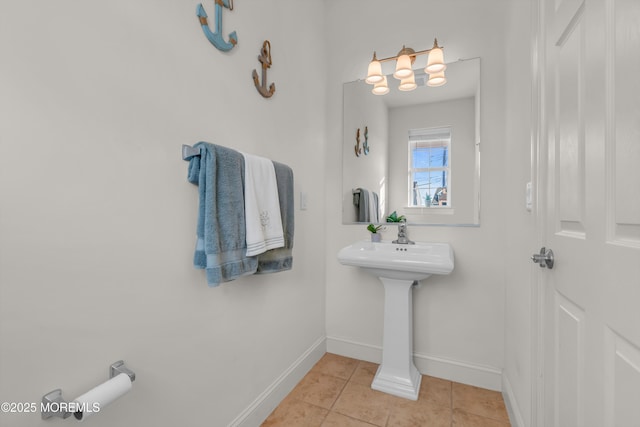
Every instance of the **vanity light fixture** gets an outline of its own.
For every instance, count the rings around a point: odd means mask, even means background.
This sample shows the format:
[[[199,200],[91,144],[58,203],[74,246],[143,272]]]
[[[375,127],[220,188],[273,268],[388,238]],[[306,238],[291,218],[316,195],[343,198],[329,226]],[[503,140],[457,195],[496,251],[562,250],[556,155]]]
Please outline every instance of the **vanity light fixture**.
[[[396,60],[396,67],[393,76],[400,81],[399,89],[403,91],[410,91],[416,88],[415,78],[412,65],[418,55],[428,54],[427,64],[424,70],[430,76],[426,85],[434,87],[443,85],[447,82],[444,72],[446,65],[444,61],[443,48],[438,45],[437,39],[434,39],[433,48],[416,52],[411,48],[403,47],[396,56],[381,59],[377,59],[375,51],[372,60],[369,64],[367,76],[364,82],[374,85],[372,92],[377,95],[383,95],[389,92],[386,76],[382,74],[381,62]]]

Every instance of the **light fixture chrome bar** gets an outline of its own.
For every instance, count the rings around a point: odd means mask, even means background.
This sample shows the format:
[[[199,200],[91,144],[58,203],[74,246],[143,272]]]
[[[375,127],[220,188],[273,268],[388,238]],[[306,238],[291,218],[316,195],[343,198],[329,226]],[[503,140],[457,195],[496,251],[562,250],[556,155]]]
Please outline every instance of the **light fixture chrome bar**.
[[[443,47],[439,46],[436,38],[431,49],[422,50],[417,52],[411,48],[404,46],[396,56],[378,59],[375,52],[372,59],[369,64],[365,82],[374,85],[372,92],[375,95],[384,95],[389,92],[388,82],[382,72],[381,62],[396,61],[395,71],[392,76],[400,81],[399,91],[412,91],[418,86],[415,81],[415,75],[413,67],[417,56],[421,55],[428,54],[427,64],[424,70],[429,76],[426,85],[434,87],[442,85],[446,83],[446,78],[444,72],[446,65],[444,61]]]
[[[424,50],[418,51],[414,51],[410,53],[407,53],[410,57],[414,57],[430,53],[433,49],[437,48],[444,49],[444,46],[438,46],[437,41],[437,39],[434,40],[434,45],[432,48]],[[395,56],[380,59],[376,59],[380,62],[386,62],[394,60],[397,60],[401,55],[406,53],[402,50],[409,49],[413,50],[410,48],[404,48]]]

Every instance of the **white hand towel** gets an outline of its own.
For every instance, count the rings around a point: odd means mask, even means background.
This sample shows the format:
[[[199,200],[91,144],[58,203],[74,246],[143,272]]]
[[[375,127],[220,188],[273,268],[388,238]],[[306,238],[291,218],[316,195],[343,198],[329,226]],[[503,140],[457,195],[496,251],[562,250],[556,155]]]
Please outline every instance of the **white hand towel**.
[[[245,208],[247,256],[254,256],[275,248],[284,247],[284,238],[275,170],[273,162],[268,159],[253,155],[242,153],[245,160]]]
[[[372,223],[378,223],[379,221],[378,208],[378,198],[376,193],[374,192],[369,192],[369,221]]]

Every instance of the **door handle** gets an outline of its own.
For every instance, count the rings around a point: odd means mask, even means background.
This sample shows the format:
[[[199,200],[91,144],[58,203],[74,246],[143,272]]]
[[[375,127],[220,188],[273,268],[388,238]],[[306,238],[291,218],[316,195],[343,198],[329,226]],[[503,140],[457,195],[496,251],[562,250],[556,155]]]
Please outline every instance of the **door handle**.
[[[554,254],[552,250],[542,247],[539,254],[534,254],[531,258],[534,263],[538,263],[541,268],[547,268],[552,269],[554,265]]]

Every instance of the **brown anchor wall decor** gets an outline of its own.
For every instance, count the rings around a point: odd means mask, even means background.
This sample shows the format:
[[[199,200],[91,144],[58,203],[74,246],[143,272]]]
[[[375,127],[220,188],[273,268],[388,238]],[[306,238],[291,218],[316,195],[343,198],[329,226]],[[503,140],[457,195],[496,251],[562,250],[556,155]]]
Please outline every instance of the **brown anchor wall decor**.
[[[360,145],[360,128],[358,128],[356,132],[356,144],[354,147],[355,154],[358,158],[362,152],[362,149]]]
[[[260,84],[258,74],[256,70],[254,69],[252,74],[255,86],[258,91],[262,96],[266,98],[270,98],[274,94],[275,90],[275,84],[271,82],[271,84],[267,90],[267,69],[271,67],[272,64],[271,53],[270,54],[271,46],[269,40],[265,40],[264,42],[258,58],[262,65],[262,84]]]

